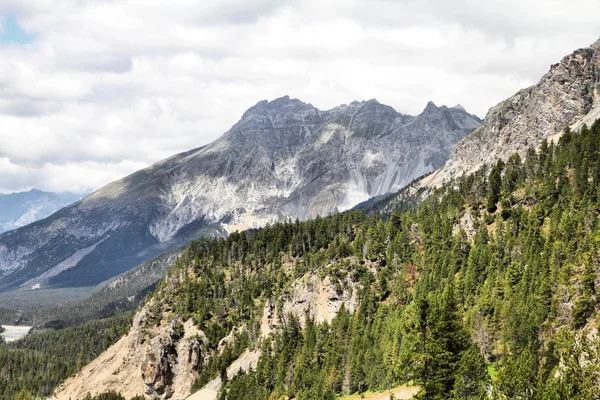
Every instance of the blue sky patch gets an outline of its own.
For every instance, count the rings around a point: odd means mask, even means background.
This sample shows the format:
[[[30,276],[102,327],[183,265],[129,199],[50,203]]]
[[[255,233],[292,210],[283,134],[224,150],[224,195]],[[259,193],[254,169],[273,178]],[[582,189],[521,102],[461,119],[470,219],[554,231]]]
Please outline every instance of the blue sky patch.
[[[31,43],[35,39],[35,35],[30,35],[23,31],[19,25],[15,15],[13,14],[5,14],[0,17],[0,23],[1,27],[0,32],[0,43],[10,42],[24,44]]]

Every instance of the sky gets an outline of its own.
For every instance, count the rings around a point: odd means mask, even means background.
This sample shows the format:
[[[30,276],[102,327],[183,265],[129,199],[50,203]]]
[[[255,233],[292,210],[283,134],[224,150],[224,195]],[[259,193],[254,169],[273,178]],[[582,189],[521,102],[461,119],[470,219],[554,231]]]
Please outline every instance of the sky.
[[[489,108],[524,87],[534,84],[552,65],[577,48],[588,46],[600,37],[597,18],[600,13],[600,0],[507,0],[503,1],[469,0],[289,0],[0,0],[0,194],[32,189],[86,193],[169,156],[207,144],[223,134],[257,101],[288,95],[325,109],[357,100],[377,99],[403,113],[418,115],[430,99],[439,105],[460,105],[483,118]]]

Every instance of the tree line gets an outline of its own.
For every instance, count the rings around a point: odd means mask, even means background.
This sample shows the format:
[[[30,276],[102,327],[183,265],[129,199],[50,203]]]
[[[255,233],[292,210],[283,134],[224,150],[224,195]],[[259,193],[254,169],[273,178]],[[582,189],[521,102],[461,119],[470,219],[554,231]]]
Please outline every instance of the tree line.
[[[421,387],[420,398],[518,398],[529,399],[592,398],[600,383],[591,366],[598,367],[598,344],[589,333],[597,321],[597,291],[600,260],[600,156],[600,123],[576,133],[567,130],[556,144],[544,141],[538,150],[529,149],[524,158],[517,154],[433,191],[426,200],[413,208],[384,217],[354,211],[304,222],[292,221],[219,239],[202,239],[193,243],[155,293],[156,322],[162,315],[161,304],[168,302],[176,313],[193,318],[209,339],[214,360],[201,368],[199,386],[222,373],[222,369],[242,350],[234,350],[225,359],[216,352],[216,345],[234,326],[247,325],[250,329],[243,340],[263,350],[257,370],[238,375],[224,386],[221,398],[238,399],[249,393],[256,399],[283,396],[310,399],[332,398],[340,394],[385,389],[407,382]],[[348,276],[360,288],[359,307],[352,313],[342,310],[331,323],[316,324],[308,319],[302,324],[292,316],[284,317],[282,330],[264,342],[259,340],[259,321],[265,301],[282,302],[294,281],[306,274],[328,276],[335,284],[344,285]]]

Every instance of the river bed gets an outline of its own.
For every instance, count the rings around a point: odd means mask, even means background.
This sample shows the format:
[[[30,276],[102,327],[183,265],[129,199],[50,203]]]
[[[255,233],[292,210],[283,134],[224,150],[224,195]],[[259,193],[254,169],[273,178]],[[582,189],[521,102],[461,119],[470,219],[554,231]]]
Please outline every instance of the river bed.
[[[22,338],[29,334],[32,328],[28,326],[23,326],[1,325],[5,330],[0,334],[5,338],[6,342],[11,342]]]

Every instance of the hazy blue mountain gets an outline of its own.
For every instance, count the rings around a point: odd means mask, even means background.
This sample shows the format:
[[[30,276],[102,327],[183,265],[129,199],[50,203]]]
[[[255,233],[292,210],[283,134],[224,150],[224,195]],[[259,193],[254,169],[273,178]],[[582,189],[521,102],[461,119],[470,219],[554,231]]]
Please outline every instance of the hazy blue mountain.
[[[39,220],[46,218],[58,210],[79,200],[81,196],[71,193],[54,193],[41,191],[36,189],[25,192],[21,192],[9,194],[0,194],[0,233],[18,228]]]

